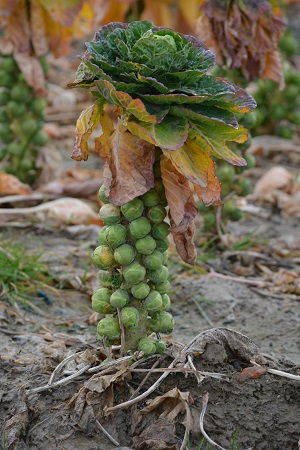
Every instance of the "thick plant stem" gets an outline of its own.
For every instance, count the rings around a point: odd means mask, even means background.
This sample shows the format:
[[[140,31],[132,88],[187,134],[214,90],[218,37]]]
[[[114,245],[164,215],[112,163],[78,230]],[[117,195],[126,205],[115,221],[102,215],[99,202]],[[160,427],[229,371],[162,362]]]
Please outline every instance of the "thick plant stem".
[[[153,333],[171,333],[174,326],[174,320],[171,314],[166,311],[170,305],[170,300],[167,293],[169,289],[169,274],[166,264],[168,257],[169,235],[169,225],[165,220],[167,215],[164,188],[160,174],[160,159],[161,151],[158,151],[156,161],[154,165],[155,187],[141,196],[136,198],[120,207],[111,204],[104,193],[104,188],[100,187],[99,196],[104,204],[100,210],[100,216],[106,225],[100,230],[98,238],[100,244],[93,253],[93,261],[100,268],[99,279],[102,287],[93,294],[92,305],[96,312],[108,315],[99,321],[98,328],[98,333],[100,337],[106,336],[108,342],[112,344],[122,344],[122,350],[133,352],[137,350],[143,351],[147,355],[164,352],[166,346],[163,340],[148,337]]]

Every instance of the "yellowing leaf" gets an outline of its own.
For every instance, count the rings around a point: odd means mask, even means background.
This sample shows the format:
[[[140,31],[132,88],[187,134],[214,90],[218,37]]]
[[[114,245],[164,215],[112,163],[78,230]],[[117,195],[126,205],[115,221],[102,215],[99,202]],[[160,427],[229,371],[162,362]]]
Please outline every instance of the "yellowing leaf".
[[[113,133],[101,146],[98,140],[98,150],[104,163],[104,181],[105,193],[109,198],[111,203],[118,205],[122,205],[143,194],[154,187],[153,162],[154,164],[154,145],[148,143],[118,126]]]
[[[78,161],[88,159],[88,144],[87,142],[95,127],[99,122],[100,112],[98,104],[94,103],[81,113],[77,122],[75,132],[75,140],[72,158]]]
[[[84,0],[39,0],[39,2],[43,7],[49,14],[52,20],[66,26],[70,26],[81,8]]]

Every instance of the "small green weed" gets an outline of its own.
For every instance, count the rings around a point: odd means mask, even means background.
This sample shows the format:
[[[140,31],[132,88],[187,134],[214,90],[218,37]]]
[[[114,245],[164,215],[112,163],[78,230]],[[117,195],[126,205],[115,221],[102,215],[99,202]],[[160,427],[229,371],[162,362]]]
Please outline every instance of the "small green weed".
[[[46,264],[41,261],[41,254],[25,249],[20,243],[16,243],[11,239],[5,239],[0,236],[0,271],[1,275],[0,282],[0,298],[4,298],[14,303],[21,301],[26,305],[31,298],[35,295],[36,291],[44,286],[52,280],[47,268]]]

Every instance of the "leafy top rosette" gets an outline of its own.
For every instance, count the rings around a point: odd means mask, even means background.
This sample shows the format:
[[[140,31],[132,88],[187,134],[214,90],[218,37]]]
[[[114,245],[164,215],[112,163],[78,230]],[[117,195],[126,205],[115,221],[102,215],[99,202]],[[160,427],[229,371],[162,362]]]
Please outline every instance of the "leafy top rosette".
[[[77,160],[88,159],[87,140],[99,122],[103,133],[95,140],[96,148],[104,162],[104,190],[112,204],[122,205],[154,187],[153,165],[155,157],[155,146],[163,150],[160,159],[161,174],[168,202],[172,233],[180,255],[187,261],[192,262],[195,256],[192,240],[194,231],[192,222],[198,211],[191,188],[205,204],[220,204],[220,183],[214,175],[214,163],[212,157],[220,158],[236,165],[245,165],[247,161],[232,152],[227,145],[227,141],[245,142],[248,137],[247,130],[238,124],[234,113],[249,113],[256,107],[255,101],[244,90],[225,80],[208,74],[215,62],[215,57],[202,42],[191,36],[179,34],[170,29],[155,26],[147,20],[128,24],[112,23],[101,28],[95,35],[94,39],[86,44],[87,49],[78,68],[75,81],[68,86],[92,88],[92,93],[96,98],[95,103],[81,113],[76,129],[76,141],[72,157]],[[118,116],[117,125],[105,111],[108,105],[114,105]]]

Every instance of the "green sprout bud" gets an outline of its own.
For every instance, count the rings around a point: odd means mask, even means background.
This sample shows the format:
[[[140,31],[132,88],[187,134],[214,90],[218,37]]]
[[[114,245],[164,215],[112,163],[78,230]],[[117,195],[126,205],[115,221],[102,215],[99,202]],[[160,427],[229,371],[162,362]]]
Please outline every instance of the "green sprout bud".
[[[116,224],[111,226],[107,227],[105,234],[106,243],[112,247],[112,248],[116,248],[125,243],[126,242],[126,238],[127,232],[126,228],[119,224]]]
[[[155,332],[158,333],[170,333],[173,331],[175,322],[173,316],[169,313],[165,311],[164,311],[156,313],[152,318],[151,318],[149,323],[150,325],[150,329]]]
[[[163,198],[165,198],[165,188],[163,183],[161,179],[162,178],[158,178],[156,179],[155,180],[155,190],[158,192],[160,199]]]
[[[134,259],[135,255],[135,251],[133,247],[131,245],[127,244],[123,244],[121,245],[115,249],[114,254],[114,258],[120,265],[124,266],[128,266]]]
[[[101,228],[98,234],[98,241],[100,245],[106,245],[107,243],[105,233],[106,235],[106,231],[108,227],[109,226],[105,226]]]
[[[125,328],[129,330],[133,330],[137,328],[139,323],[140,314],[137,308],[128,306],[129,307],[124,307],[121,311],[121,319],[123,324]]]
[[[159,283],[163,282],[167,280],[169,276],[169,271],[167,267],[165,266],[161,266],[159,269],[155,270],[149,270],[148,269],[147,274],[150,280],[154,283]]]
[[[114,292],[113,292],[110,298],[110,304],[115,308],[122,308],[128,303],[130,298],[128,293],[126,290],[120,289],[118,289]]]
[[[155,354],[157,349],[155,340],[150,338],[143,338],[139,340],[138,345],[138,350],[143,352],[145,356]]]
[[[156,247],[156,241],[149,235],[148,235],[143,238],[137,240],[135,244],[136,246],[137,251],[141,254],[145,255],[149,255],[153,252]]]
[[[160,179],[161,175],[160,160],[159,160],[155,162],[153,168],[154,177],[158,179]]]
[[[107,225],[112,225],[120,222],[121,221],[120,208],[119,206],[114,205],[110,203],[106,204],[105,204],[100,208],[99,215],[101,220]]]
[[[158,192],[154,189],[150,189],[150,190],[140,197],[146,207],[151,207],[157,205],[159,202],[159,196]]]
[[[210,229],[215,227],[216,225],[216,215],[212,212],[207,212],[203,217],[203,224],[206,229],[210,230]]]
[[[121,206],[121,211],[124,217],[129,221],[135,220],[136,219],[140,217],[143,213],[144,209],[144,205],[141,199],[136,198],[131,201]]]
[[[162,310],[166,310],[170,307],[171,301],[170,303],[170,298],[166,293],[161,296],[162,298]]]
[[[6,90],[1,90],[0,93],[0,105],[3,106],[7,104],[9,102],[10,98],[9,92]]]
[[[24,103],[18,103],[12,100],[8,102],[7,106],[7,110],[10,115],[13,118],[19,117],[23,115],[25,113],[26,109],[26,107]]]
[[[168,261],[169,255],[168,251],[165,251],[161,252],[163,259],[162,263],[165,265],[166,265],[167,261]],[[159,242],[161,241],[157,241],[157,245]],[[170,246],[169,240],[168,243]]]
[[[98,279],[100,283],[103,287],[107,287],[109,288],[113,287],[117,288],[121,286],[123,279],[122,275],[118,273],[112,273],[104,270],[100,270],[98,274]]]
[[[133,296],[137,299],[141,300],[147,297],[150,291],[150,287],[147,283],[143,282],[139,282],[131,287],[131,292]]]
[[[120,337],[120,329],[118,321],[118,319],[113,317],[108,317],[100,320],[97,327],[97,331],[100,339],[104,338],[102,337],[107,337],[108,340],[112,340],[119,339]]]
[[[146,269],[155,270],[162,266],[163,262],[163,257],[162,253],[156,250],[154,250],[151,254],[146,256],[143,261],[143,263],[146,268]]]
[[[140,264],[136,261],[135,261],[123,269],[123,274],[125,281],[133,284],[137,284],[138,283],[144,279],[146,273],[146,269]]]
[[[250,180],[249,180],[245,178],[241,178],[233,185],[234,189],[239,196],[245,196],[250,194],[252,189],[251,183]]]
[[[164,239],[158,239],[156,240],[156,244],[157,250],[161,252],[161,253],[165,253],[168,249],[170,245],[170,242],[168,238]]]
[[[237,207],[235,202],[233,201],[227,201],[224,206],[223,208],[223,212],[229,219],[233,221],[237,221],[241,219],[243,215],[243,212]]]
[[[216,174],[219,179],[222,182],[220,183],[226,182],[230,182],[235,176],[235,168],[229,165],[222,165],[221,167],[217,169]]]
[[[92,309],[98,313],[103,314],[110,314],[114,311],[110,303],[110,298],[112,294],[112,290],[105,288],[99,288],[92,296]]]
[[[104,185],[102,184],[98,192],[99,199],[100,199],[103,204],[106,204],[110,203],[109,199],[105,194],[104,189]]]
[[[153,225],[152,228],[151,232],[152,236],[156,239],[166,239],[170,232],[169,233],[169,229],[170,225],[166,222],[161,222],[161,223]]]
[[[250,154],[246,154],[245,153],[244,158],[247,162],[247,166],[245,166],[246,171],[248,169],[254,168],[256,164],[256,159],[254,155]]]
[[[163,305],[161,294],[155,290],[154,290],[149,293],[149,295],[144,299],[143,303],[143,307],[149,312],[156,312],[160,311]]]
[[[151,207],[148,211],[147,216],[152,223],[158,224],[162,222],[165,219],[166,215],[166,210],[164,206],[162,205],[158,205]]]
[[[164,294],[169,291],[170,287],[170,282],[167,280],[159,283],[157,283],[155,284],[155,288],[160,294]]]
[[[115,264],[114,256],[113,255],[113,251],[109,246],[105,245],[99,245],[94,251],[92,256],[92,260],[95,265],[101,269],[111,269]]]
[[[159,354],[164,354],[166,350],[166,345],[165,341],[161,340],[159,340],[155,342],[156,346],[156,353]]]
[[[129,226],[129,228],[130,232],[133,237],[133,238],[140,239],[146,236],[151,230],[151,225],[149,221],[144,217],[139,217],[131,222]]]

